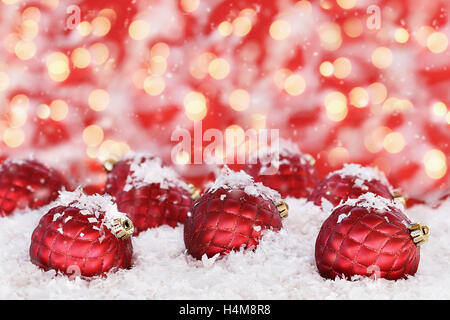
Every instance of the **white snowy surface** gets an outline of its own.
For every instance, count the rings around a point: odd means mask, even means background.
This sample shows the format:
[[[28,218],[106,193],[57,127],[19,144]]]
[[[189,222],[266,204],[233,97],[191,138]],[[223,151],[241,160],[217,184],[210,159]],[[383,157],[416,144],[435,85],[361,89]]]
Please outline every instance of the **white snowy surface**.
[[[450,299],[450,249],[450,199],[437,210],[422,205],[414,207],[407,212],[413,221],[421,221],[427,224],[431,229],[429,242],[421,246],[421,258],[418,274],[407,280],[391,281],[367,278],[355,281],[322,279],[317,272],[314,260],[314,248],[316,236],[322,222],[327,217],[318,208],[303,200],[289,199],[290,215],[284,222],[284,229],[277,233],[265,230],[265,236],[255,252],[236,252],[222,259],[207,259],[196,261],[185,254],[182,225],[174,229],[166,226],[143,232],[133,240],[134,250],[134,267],[130,270],[122,270],[103,279],[88,281],[77,279],[73,281],[64,276],[54,276],[54,272],[45,272],[29,262],[28,251],[32,232],[40,218],[38,211],[20,214],[0,219],[0,299],[216,299]]]

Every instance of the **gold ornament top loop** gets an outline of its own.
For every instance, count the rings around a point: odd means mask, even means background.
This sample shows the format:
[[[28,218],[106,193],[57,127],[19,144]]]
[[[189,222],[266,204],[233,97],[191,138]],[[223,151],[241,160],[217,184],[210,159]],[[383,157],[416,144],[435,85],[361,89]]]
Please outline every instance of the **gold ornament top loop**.
[[[111,231],[118,239],[124,240],[128,238],[134,233],[135,229],[133,224],[131,220],[127,217],[123,217],[121,218],[113,219]]]
[[[276,206],[278,211],[281,218],[286,218],[288,215],[289,208],[288,204],[283,201],[284,200],[280,200],[275,204]]]
[[[196,200],[200,198],[201,193],[200,189],[196,188],[193,184],[189,184],[188,186],[188,190],[191,196],[192,200],[196,201]]]
[[[414,243],[418,246],[420,246],[427,241],[428,241],[429,232],[429,227],[421,223],[417,223],[412,225],[409,227],[410,234],[412,238]]]
[[[394,199],[398,199],[403,205],[404,206],[406,207],[406,203],[408,199],[408,196],[404,194],[399,190],[398,189],[393,191],[392,196]]]

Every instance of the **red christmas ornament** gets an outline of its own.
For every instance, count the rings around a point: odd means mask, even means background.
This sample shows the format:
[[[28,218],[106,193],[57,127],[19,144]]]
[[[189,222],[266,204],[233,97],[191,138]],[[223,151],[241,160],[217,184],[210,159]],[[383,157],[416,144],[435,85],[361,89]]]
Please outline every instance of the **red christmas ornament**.
[[[71,276],[90,277],[104,275],[109,272],[122,268],[127,269],[131,267],[131,259],[133,251],[131,239],[134,230],[132,222],[124,214],[117,211],[117,207],[112,202],[110,196],[87,196],[79,190],[72,192],[62,192],[60,197],[55,204],[41,219],[31,238],[30,254],[31,262],[47,271],[53,269]]]
[[[307,200],[312,201],[317,205],[323,205],[323,199],[327,200],[334,207],[350,198],[354,199],[365,193],[370,192],[388,199],[392,199],[395,197],[401,197],[390,185],[383,173],[375,168],[369,167],[362,167],[358,164],[346,164],[343,169],[331,173],[316,186]]]
[[[429,231],[427,227],[421,224],[412,224],[403,212],[402,206],[398,202],[394,202],[371,193],[367,193],[356,199],[350,199],[344,204],[336,208],[323,224],[316,241],[315,250],[316,265],[322,277],[332,279],[339,277],[351,278],[356,275],[367,276],[372,276],[394,280],[407,277],[407,275],[414,275],[418,268],[420,257],[420,250],[418,246],[427,240]]]
[[[256,248],[260,240],[262,231],[266,229],[280,230],[282,226],[281,218],[287,216],[288,206],[279,199],[279,194],[273,190],[266,187],[259,183],[254,183],[252,178],[242,171],[238,173],[229,171],[217,179],[215,183],[194,203],[191,213],[186,220],[184,231],[184,240],[188,252],[197,259],[201,259],[204,254],[211,258],[217,254],[226,255],[232,250],[239,250],[242,246],[246,249]]]
[[[181,180],[173,169],[163,165],[161,159],[154,157],[137,155],[133,155],[115,165],[108,179],[107,188],[115,197],[119,210],[127,214],[133,222],[136,229],[136,235],[145,230],[163,225],[168,225],[174,227],[179,223],[184,223],[188,212],[192,204],[192,197],[198,196],[194,187],[186,184]]]
[[[0,165],[0,216],[7,216],[12,214],[15,209],[36,208],[47,204],[58,197],[58,191],[64,188],[68,188],[68,184],[65,178],[56,170],[49,168],[37,161],[33,160],[7,160]]]
[[[307,154],[302,154],[294,144],[289,142],[283,141],[281,148],[274,150],[269,148],[262,150],[250,160],[250,162],[244,170],[253,177],[257,182],[261,182],[266,186],[278,191],[283,198],[289,196],[299,198],[308,197],[317,183],[319,178],[314,165],[315,161],[313,157]]]

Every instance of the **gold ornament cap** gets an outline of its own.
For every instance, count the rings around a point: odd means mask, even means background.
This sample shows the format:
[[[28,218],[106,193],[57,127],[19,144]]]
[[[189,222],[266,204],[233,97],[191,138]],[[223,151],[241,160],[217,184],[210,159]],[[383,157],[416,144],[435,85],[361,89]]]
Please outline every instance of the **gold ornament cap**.
[[[412,238],[414,243],[418,246],[420,246],[425,243],[428,239],[429,233],[429,227],[421,223],[415,223],[417,224],[412,224],[409,228],[410,234]]]
[[[196,188],[193,184],[189,184],[188,186],[188,190],[191,196],[192,200],[196,201],[197,200],[200,198],[201,193],[200,189]]]
[[[304,156],[308,162],[309,162],[311,166],[314,166],[316,162],[315,158],[310,154],[304,154]]]
[[[286,218],[288,215],[289,207],[287,203],[282,200],[280,200],[275,204],[276,206],[278,211],[281,218]]]
[[[406,203],[408,199],[408,196],[397,189],[393,191],[392,196],[394,199],[398,199],[403,205],[404,206],[406,207]]]
[[[113,219],[111,231],[118,239],[124,240],[128,238],[134,233],[135,229],[133,224],[131,220],[127,217],[123,217],[121,218]]]

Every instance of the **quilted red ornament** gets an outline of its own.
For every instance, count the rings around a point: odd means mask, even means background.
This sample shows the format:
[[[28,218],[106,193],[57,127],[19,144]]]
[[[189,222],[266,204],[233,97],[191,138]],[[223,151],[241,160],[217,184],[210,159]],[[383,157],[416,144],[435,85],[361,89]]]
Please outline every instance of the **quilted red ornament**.
[[[0,165],[0,216],[7,216],[12,214],[15,209],[36,208],[47,204],[58,197],[58,191],[64,188],[68,188],[68,184],[66,180],[57,170],[48,168],[37,160],[7,160]]]
[[[254,183],[253,179],[243,171],[238,173],[229,171],[223,175],[219,176],[215,183],[196,201],[185,223],[184,232],[184,240],[188,252],[197,259],[201,259],[203,255],[211,258],[217,254],[226,255],[232,250],[239,250],[242,246],[246,249],[256,248],[262,235],[263,230],[270,229],[277,231],[281,229],[282,225],[281,217],[287,216],[288,206],[279,199],[279,194],[275,191],[264,186],[260,183]]]
[[[373,276],[393,280],[405,278],[409,275],[414,275],[418,268],[420,257],[420,250],[418,246],[427,240],[429,231],[427,227],[420,224],[413,224],[403,212],[402,205],[371,193],[367,193],[356,199],[349,199],[345,204],[338,206],[324,222],[317,238],[315,248],[315,258],[318,271],[322,277],[332,279],[339,277],[350,278],[357,275],[364,276]]]
[[[127,269],[131,267],[131,260],[133,251],[131,239],[134,230],[132,222],[122,213],[118,211],[110,196],[87,196],[78,190],[74,192],[62,192],[60,197],[55,202],[53,207],[42,217],[31,238],[30,254],[31,262],[47,271],[53,269],[67,275],[84,277],[103,276],[107,273],[122,268]]]
[[[317,205],[323,205],[323,199],[327,200],[334,207],[350,198],[354,199],[365,193],[370,192],[388,199],[392,199],[398,195],[392,188],[382,172],[375,168],[369,167],[363,167],[358,164],[346,164],[343,169],[332,172],[315,187],[308,200],[313,202]]]
[[[111,173],[107,189],[115,196],[119,210],[127,214],[133,222],[136,229],[136,235],[145,230],[163,225],[168,225],[174,227],[179,223],[184,223],[188,212],[192,204],[192,198],[196,190],[192,186],[184,183],[179,177],[174,170],[167,166],[164,166],[161,159],[154,157],[147,157],[130,155],[126,160],[118,162],[119,168],[114,167]],[[114,192],[113,192],[116,188],[120,188]]]
[[[253,177],[257,182],[261,182],[266,186],[278,191],[283,198],[289,196],[299,198],[308,197],[319,180],[318,175],[314,166],[315,160],[309,154],[302,154],[294,144],[289,142],[284,142],[276,149],[266,148],[260,151],[251,160],[244,170]]]

